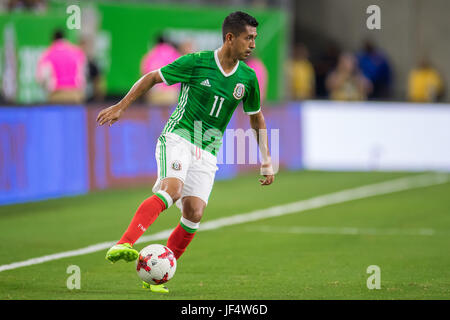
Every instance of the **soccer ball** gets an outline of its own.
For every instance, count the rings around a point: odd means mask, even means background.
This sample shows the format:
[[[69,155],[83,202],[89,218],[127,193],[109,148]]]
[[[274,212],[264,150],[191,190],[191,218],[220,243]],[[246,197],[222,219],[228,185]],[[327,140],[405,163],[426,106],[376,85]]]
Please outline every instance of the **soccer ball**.
[[[172,251],[167,247],[160,244],[152,244],[147,246],[140,251],[138,259],[136,261],[136,270],[140,278],[145,282],[149,284],[162,284],[170,280],[174,276],[176,269],[176,260]]]

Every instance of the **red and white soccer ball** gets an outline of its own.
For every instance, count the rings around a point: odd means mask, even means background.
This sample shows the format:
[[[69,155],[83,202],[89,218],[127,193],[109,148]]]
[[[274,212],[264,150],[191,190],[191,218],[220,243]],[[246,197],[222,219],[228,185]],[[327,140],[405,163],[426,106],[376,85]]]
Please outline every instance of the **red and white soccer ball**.
[[[145,282],[149,284],[162,284],[170,280],[174,276],[176,269],[176,260],[174,254],[169,248],[160,244],[152,244],[147,246],[140,251],[138,259],[136,261],[136,270],[140,278]]]

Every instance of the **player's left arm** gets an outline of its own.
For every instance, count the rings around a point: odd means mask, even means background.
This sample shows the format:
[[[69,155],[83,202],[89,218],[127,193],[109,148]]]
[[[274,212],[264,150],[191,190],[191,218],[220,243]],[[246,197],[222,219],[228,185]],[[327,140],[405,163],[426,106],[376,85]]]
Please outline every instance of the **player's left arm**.
[[[261,155],[261,167],[260,171],[264,178],[259,180],[262,185],[269,185],[273,183],[275,177],[270,154],[268,146],[268,142],[267,129],[264,117],[262,111],[257,112],[257,113],[249,115],[251,128],[254,130],[259,148]]]

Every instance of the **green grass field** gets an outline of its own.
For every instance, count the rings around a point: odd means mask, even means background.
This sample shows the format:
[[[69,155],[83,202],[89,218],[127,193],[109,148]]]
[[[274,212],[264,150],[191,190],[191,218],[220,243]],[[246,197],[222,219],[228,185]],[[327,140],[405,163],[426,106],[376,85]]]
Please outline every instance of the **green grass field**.
[[[167,284],[171,291],[168,295],[151,293],[141,288],[134,264],[121,262],[111,265],[104,258],[105,250],[0,272],[0,299],[190,299],[450,299],[450,182],[329,205],[287,215],[227,226],[212,230],[200,231],[186,252],[178,262],[176,276]],[[150,187],[102,191],[83,196],[32,203],[0,207],[0,266],[47,255],[81,248],[95,244],[118,239],[126,228],[139,203],[151,194]],[[216,182],[202,223],[220,218],[285,204],[347,189],[420,174],[416,173],[370,172],[364,173],[299,171],[280,173],[272,187],[260,187],[255,173],[232,180]],[[176,227],[181,212],[174,206],[160,216],[145,235]],[[366,285],[367,277],[366,268],[375,264],[381,268],[381,290],[369,290]],[[66,286],[68,275],[66,270],[72,264],[81,268],[81,289],[69,290]],[[136,246],[139,250],[149,243],[140,243]],[[154,241],[165,244],[165,240]]]

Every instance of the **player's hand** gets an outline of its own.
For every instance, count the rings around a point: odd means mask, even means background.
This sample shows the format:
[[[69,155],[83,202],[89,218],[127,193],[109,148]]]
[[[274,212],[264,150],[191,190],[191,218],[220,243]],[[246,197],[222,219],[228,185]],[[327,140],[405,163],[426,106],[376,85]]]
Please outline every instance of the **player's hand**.
[[[123,111],[123,107],[119,104],[117,104],[110,107],[104,109],[100,111],[98,115],[96,120],[97,122],[100,126],[106,123],[110,124],[108,125],[110,126],[118,120],[121,116]]]
[[[266,163],[261,165],[260,174],[264,176],[264,179],[260,179],[259,181],[262,186],[272,184],[274,180],[274,173],[272,165],[270,161]]]
[[[264,175],[265,178],[264,179],[260,179],[259,181],[262,186],[267,185],[268,185],[272,184],[275,178],[274,175]]]

